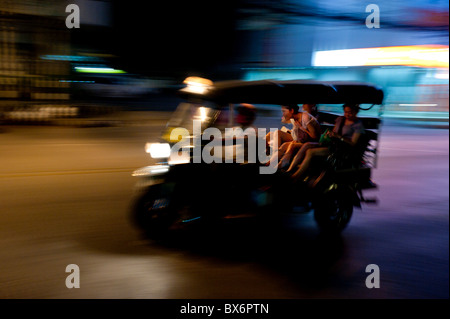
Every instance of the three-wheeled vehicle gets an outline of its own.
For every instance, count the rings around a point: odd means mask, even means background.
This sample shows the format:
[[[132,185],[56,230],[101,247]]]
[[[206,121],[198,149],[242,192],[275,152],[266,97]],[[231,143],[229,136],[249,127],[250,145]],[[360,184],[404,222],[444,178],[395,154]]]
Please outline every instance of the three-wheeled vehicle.
[[[138,178],[136,197],[133,201],[132,214],[133,221],[148,235],[154,238],[169,235],[173,230],[188,227],[193,224],[210,226],[222,221],[254,218],[266,220],[271,224],[281,215],[296,212],[313,212],[319,228],[326,232],[338,233],[348,225],[355,206],[361,208],[361,203],[370,201],[363,196],[363,190],[377,188],[371,179],[371,170],[376,167],[378,142],[382,112],[383,92],[378,86],[362,83],[305,81],[301,80],[281,81],[264,80],[256,81],[231,81],[213,82],[204,78],[190,77],[183,83],[187,85],[178,92],[185,101],[180,104],[167,124],[160,140],[146,145],[147,152],[159,162],[154,165],[141,168],[132,173]],[[268,158],[265,133],[280,127],[281,105],[296,104],[300,106],[305,103],[318,104],[320,122],[323,129],[332,126],[342,111],[342,104],[355,103],[360,105],[360,117],[365,128],[363,152],[356,157],[348,154],[341,148],[338,140],[329,142],[330,156],[313,166],[304,180],[294,183],[284,174],[270,169],[265,163]],[[230,128],[236,128],[235,117],[236,107],[243,103],[253,104],[258,111],[256,120],[253,124],[255,134],[237,130],[231,139],[227,138]],[[370,116],[365,116],[363,111],[367,111]]]

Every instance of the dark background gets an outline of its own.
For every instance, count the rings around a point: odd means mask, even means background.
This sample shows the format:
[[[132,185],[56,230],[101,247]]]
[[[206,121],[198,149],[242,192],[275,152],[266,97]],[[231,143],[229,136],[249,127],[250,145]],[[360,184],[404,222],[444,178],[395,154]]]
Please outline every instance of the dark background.
[[[148,75],[169,75],[182,77],[186,74],[208,75],[218,65],[223,66],[233,62],[238,46],[239,37],[236,30],[237,1],[214,1],[196,0],[192,1],[166,1],[162,2],[148,1],[113,1],[113,28],[105,30],[106,36],[96,45],[102,48],[110,47],[116,56],[121,57],[115,61],[121,67],[132,73],[136,73]]]

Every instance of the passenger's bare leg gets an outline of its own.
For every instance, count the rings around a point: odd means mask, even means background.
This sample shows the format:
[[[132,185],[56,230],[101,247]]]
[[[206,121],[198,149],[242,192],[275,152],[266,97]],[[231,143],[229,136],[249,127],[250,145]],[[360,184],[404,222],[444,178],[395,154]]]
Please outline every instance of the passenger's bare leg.
[[[307,150],[317,147],[320,144],[313,142],[307,142],[309,143],[304,143],[300,149],[294,157],[287,171],[287,172],[292,173],[293,173],[299,164],[304,160]]]
[[[289,165],[289,163],[296,152],[302,147],[303,143],[291,142],[288,147],[284,155],[279,161],[277,168],[283,168]]]
[[[270,159],[266,164],[266,165],[270,165],[270,163],[274,163],[272,162],[276,160],[279,161],[280,158],[283,157],[283,156],[291,143],[292,142],[285,142],[287,143],[283,143],[278,150],[276,150]]]
[[[278,130],[271,134],[267,134],[266,137],[270,139],[272,143],[271,142],[272,146],[275,139],[278,143],[278,145],[280,151],[282,145],[287,142],[292,142],[293,140],[291,134],[283,132],[284,131]],[[278,152],[274,151],[272,156],[271,159],[264,165],[270,165],[270,163],[272,163],[276,156],[278,157],[277,161],[277,165],[280,157],[277,156],[282,156],[283,156],[286,150],[287,149],[283,149],[281,155]],[[285,147],[287,148],[287,144]]]
[[[324,147],[320,147],[322,148],[315,148],[309,149],[306,151],[306,155],[303,161],[299,167],[292,176],[292,178],[295,182],[301,179],[304,175],[306,173],[315,157],[323,157],[327,156],[329,152],[328,148]]]
[[[278,149],[281,145],[281,138],[280,133],[284,133],[279,130],[275,130],[277,131],[267,133],[265,137],[266,141],[266,146],[269,148],[273,148],[274,142],[275,139],[278,143],[277,145]]]
[[[292,142],[293,140],[292,135],[289,133],[284,132],[280,130],[278,130],[273,134],[273,138],[278,140],[278,145],[280,146],[284,143],[288,142]]]
[[[268,132],[265,137],[266,145],[266,147],[270,147],[270,142],[272,138],[271,132]]]

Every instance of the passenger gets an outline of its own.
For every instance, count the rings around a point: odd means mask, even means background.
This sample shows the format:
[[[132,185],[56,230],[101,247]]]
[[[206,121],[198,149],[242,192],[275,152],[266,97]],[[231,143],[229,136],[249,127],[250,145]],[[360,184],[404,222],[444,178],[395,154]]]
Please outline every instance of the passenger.
[[[337,138],[341,140],[344,144],[348,146],[348,151],[356,150],[362,134],[364,134],[364,127],[362,121],[357,116],[359,109],[359,105],[355,104],[344,104],[343,106],[344,112],[344,116],[337,117],[333,130],[326,134],[328,137]],[[304,150],[300,150],[297,154],[288,170],[292,175],[293,180],[297,181],[304,177],[314,159],[319,157],[323,158],[328,156],[330,154],[329,147],[323,147],[322,145],[308,144],[304,144]]]
[[[285,153],[279,161],[278,168],[283,168],[289,165],[293,156],[294,156],[305,143],[317,143],[321,135],[321,128],[319,123],[317,119],[317,109],[316,104],[303,104],[303,110],[301,114],[301,122],[297,122],[293,123],[294,127],[292,131],[293,141],[289,143]]]
[[[321,131],[319,123],[313,114],[317,113],[316,104],[303,104],[303,112],[298,112],[298,106],[294,105],[282,106],[283,115],[282,120],[283,123],[292,123],[293,127],[291,131],[287,132],[283,132],[282,130],[277,130],[271,137],[268,133],[267,137],[273,142],[275,139],[278,143],[278,149],[273,155],[267,164],[268,165],[273,162],[275,158],[279,158],[278,166],[286,166],[294,154],[305,142],[312,141],[316,141],[320,138]]]
[[[280,148],[283,143],[287,142],[291,142],[293,139],[290,131],[278,130],[273,133],[269,132],[266,136],[267,145],[272,146],[275,139],[277,142],[277,147]],[[294,119],[299,117],[298,111],[299,109],[298,105],[281,105],[282,115],[281,122],[286,124],[290,124],[290,119],[294,118]]]

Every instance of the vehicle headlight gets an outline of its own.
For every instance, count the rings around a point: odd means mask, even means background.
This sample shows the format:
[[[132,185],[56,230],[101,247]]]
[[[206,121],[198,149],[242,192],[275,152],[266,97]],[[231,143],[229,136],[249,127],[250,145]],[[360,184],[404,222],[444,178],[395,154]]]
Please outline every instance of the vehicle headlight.
[[[152,158],[167,158],[169,157],[171,152],[170,145],[167,143],[147,143],[145,147],[146,152],[149,153]]]

